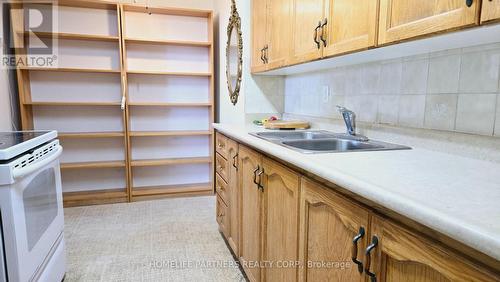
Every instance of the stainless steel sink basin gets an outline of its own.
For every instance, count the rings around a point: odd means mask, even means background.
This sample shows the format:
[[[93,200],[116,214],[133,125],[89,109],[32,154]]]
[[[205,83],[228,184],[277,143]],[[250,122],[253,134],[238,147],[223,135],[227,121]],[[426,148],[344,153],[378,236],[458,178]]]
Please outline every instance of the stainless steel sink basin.
[[[372,140],[356,140],[356,136],[348,136],[344,134],[340,134],[327,131],[320,131],[308,130],[306,131],[286,131],[266,132],[250,133],[253,135],[266,140],[283,146],[303,153],[330,153],[345,152],[368,151],[398,150],[407,149],[412,149],[409,147]]]
[[[284,131],[264,132],[260,132],[253,134],[267,140],[271,139],[284,140],[311,140],[315,139],[334,138],[336,137],[335,133],[330,132],[326,131],[321,131],[306,130],[302,131]]]

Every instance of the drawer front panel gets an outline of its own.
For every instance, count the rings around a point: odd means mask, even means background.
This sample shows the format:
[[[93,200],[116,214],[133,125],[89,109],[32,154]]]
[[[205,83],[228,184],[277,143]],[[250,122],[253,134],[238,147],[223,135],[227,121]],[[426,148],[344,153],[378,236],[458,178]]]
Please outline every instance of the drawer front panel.
[[[220,176],[223,179],[227,182],[228,180],[229,170],[228,161],[222,157],[218,152],[216,155],[216,171]]]

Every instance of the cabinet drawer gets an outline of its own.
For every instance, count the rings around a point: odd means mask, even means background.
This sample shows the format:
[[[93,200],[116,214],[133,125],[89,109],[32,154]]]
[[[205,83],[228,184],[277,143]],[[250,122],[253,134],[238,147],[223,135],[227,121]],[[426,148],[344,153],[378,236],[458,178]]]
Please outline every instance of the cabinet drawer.
[[[228,157],[228,138],[223,135],[219,133],[216,133],[215,144],[216,148],[216,152],[218,152],[223,158],[227,159]]]
[[[216,174],[216,192],[222,199],[226,204],[228,204],[229,194],[228,188],[228,184],[221,178],[219,174]]]
[[[226,238],[228,237],[229,225],[229,213],[228,215],[229,210],[227,206],[224,202],[219,195],[217,195],[216,212],[216,220],[219,226],[219,230],[223,233]]]
[[[228,161],[225,159],[218,153],[216,153],[216,171],[222,179],[224,179],[227,183],[228,179],[229,171]]]

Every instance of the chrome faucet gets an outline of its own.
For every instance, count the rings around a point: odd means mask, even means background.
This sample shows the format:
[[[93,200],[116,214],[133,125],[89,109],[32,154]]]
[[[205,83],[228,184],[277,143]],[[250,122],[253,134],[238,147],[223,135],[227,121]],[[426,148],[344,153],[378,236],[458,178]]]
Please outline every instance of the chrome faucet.
[[[356,140],[363,141],[368,141],[368,138],[364,136],[356,134],[356,114],[352,111],[342,106],[337,105],[337,107],[338,111],[342,114],[347,130],[347,135],[351,137],[355,137]]]

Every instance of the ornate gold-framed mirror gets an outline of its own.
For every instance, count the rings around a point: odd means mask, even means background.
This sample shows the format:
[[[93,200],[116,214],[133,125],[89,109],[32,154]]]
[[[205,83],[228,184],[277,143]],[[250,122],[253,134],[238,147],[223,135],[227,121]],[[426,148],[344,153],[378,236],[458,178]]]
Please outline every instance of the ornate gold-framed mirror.
[[[227,83],[230,99],[233,105],[237,103],[242,80],[242,68],[243,44],[241,28],[241,19],[237,11],[235,0],[232,0],[231,13],[227,29],[227,38],[228,38],[226,46],[226,71]]]

